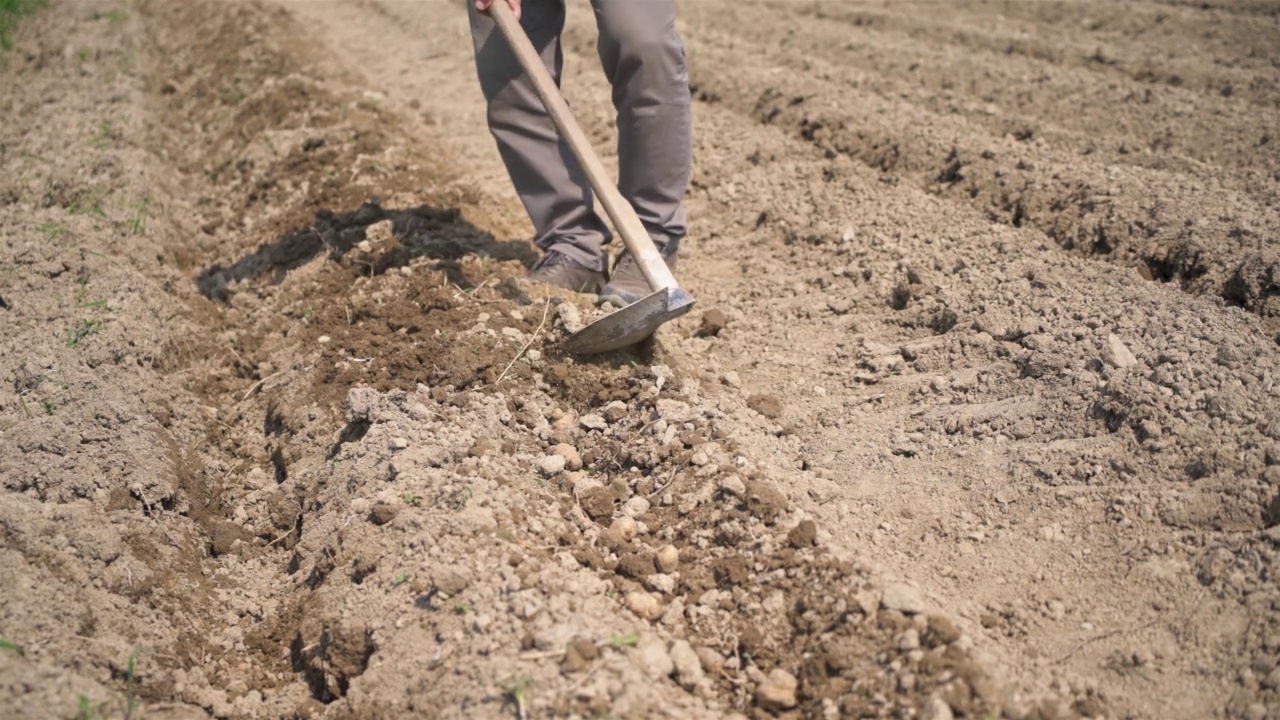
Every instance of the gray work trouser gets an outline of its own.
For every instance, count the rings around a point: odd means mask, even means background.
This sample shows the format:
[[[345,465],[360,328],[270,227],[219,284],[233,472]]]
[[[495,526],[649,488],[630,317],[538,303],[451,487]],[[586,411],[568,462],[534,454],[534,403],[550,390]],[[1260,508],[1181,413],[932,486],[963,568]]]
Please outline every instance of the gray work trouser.
[[[676,244],[685,236],[687,224],[683,201],[690,177],[692,146],[691,102],[683,43],[675,28],[675,0],[591,0],[598,28],[597,52],[612,90],[618,126],[619,190],[630,202],[657,245]],[[589,181],[558,132],[494,22],[468,3],[479,81],[488,105],[488,123],[512,181],[536,230],[535,244],[544,250],[555,249],[586,265],[603,269],[608,260],[602,247],[612,236],[594,207]],[[566,0],[523,0],[521,24],[558,84],[564,59],[559,39],[565,22]]]

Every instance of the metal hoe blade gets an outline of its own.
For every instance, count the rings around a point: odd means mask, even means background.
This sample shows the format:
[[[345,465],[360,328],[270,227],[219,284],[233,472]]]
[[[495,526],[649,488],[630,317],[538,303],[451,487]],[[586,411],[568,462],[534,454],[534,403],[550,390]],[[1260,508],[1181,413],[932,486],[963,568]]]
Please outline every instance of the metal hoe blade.
[[[662,324],[685,314],[693,307],[695,301],[689,293],[680,287],[659,290],[632,304],[618,310],[594,322],[568,338],[565,342],[565,349],[572,354],[583,355],[602,353],[631,346],[650,337]]]

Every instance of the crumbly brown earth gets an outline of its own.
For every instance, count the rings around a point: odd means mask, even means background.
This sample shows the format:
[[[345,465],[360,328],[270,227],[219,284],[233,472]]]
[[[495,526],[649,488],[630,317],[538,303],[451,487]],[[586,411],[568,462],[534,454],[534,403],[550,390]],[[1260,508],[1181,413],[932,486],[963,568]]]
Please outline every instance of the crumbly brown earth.
[[[1280,154],[1280,14],[1266,2],[686,2],[680,12],[697,102],[692,234],[679,271],[700,305],[636,350],[588,360],[566,357],[557,343],[594,313],[587,298],[539,296],[513,282],[536,252],[485,128],[463,11],[455,2],[59,1],[23,22],[0,63],[0,490],[0,686],[4,718],[771,717],[806,718],[1280,718],[1280,385]],[[565,38],[567,95],[597,148],[612,156],[612,106],[595,64],[591,12],[572,3]]]

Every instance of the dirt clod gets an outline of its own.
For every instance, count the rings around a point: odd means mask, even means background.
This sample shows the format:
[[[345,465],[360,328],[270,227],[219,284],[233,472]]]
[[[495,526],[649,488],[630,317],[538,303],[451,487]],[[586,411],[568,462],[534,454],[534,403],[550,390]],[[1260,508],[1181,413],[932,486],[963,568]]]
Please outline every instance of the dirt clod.
[[[798,682],[794,675],[784,669],[776,668],[769,673],[767,677],[756,689],[756,701],[762,708],[772,711],[780,711],[792,709],[798,704],[797,692]]]

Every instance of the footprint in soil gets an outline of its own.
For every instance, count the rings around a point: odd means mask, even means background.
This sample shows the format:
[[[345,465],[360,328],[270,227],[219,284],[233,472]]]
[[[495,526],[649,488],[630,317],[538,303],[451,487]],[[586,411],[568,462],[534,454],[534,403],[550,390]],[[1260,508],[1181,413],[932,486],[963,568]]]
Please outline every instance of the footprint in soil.
[[[369,267],[375,275],[407,265],[414,257],[425,256],[444,261],[442,269],[451,281],[466,289],[470,285],[456,264],[464,255],[473,254],[498,260],[518,260],[528,266],[536,259],[536,253],[529,243],[521,240],[501,241],[462,218],[460,211],[454,208],[443,209],[425,205],[403,209],[388,209],[373,200],[348,213],[338,214],[328,209],[319,211],[310,226],[289,233],[274,242],[263,245],[228,266],[214,264],[202,270],[195,280],[198,290],[210,300],[228,301],[232,294],[230,285],[270,273],[272,283],[281,282],[288,271],[301,267],[326,250],[332,259],[341,259],[354,249],[361,254],[353,260]],[[376,252],[369,240],[394,238],[399,243]],[[373,227],[388,220],[391,226],[386,229]]]

